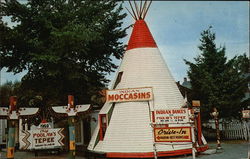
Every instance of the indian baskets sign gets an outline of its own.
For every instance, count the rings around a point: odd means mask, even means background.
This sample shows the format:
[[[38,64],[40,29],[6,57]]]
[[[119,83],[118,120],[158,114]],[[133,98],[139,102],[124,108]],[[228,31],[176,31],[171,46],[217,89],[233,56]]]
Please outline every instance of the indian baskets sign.
[[[155,123],[157,124],[161,124],[178,123],[188,123],[189,121],[189,119],[188,108],[183,108],[179,109],[166,109],[156,110],[154,111]]]
[[[22,139],[23,144],[22,145],[21,149],[47,149],[59,147],[64,145],[62,141],[64,139],[64,135],[62,134],[63,128],[54,128],[56,129],[48,128],[38,128],[38,129],[26,131],[24,131],[25,135]]]
[[[153,94],[152,87],[146,87],[142,88],[135,88],[121,89],[111,90],[107,90],[106,95],[106,101],[109,102],[120,102],[137,101],[148,101],[153,99]]]
[[[192,141],[191,134],[191,127],[167,127],[163,128],[154,128],[154,132],[155,142],[190,142]]]

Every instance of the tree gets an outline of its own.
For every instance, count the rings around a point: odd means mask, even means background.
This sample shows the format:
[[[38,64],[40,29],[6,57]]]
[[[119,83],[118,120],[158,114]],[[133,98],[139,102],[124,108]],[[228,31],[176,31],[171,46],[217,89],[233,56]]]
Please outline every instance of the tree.
[[[122,20],[127,14],[121,14],[122,7],[120,2],[106,0],[102,1],[83,0],[28,0],[26,4],[21,4],[16,0],[6,1],[0,4],[1,15],[11,17],[12,22],[16,22],[16,26],[11,27],[3,21],[1,16],[0,27],[0,45],[1,61],[0,68],[7,67],[9,72],[18,73],[28,69],[28,73],[22,78],[22,90],[26,91],[33,96],[40,95],[48,104],[63,104],[67,103],[67,95],[71,94],[75,96],[77,101],[83,103],[90,102],[90,97],[101,89],[100,88],[105,86],[108,81],[105,77],[108,73],[112,72],[117,66],[111,62],[113,58],[120,59],[124,51],[124,46],[120,39],[126,36],[126,28],[121,28]]]
[[[8,81],[2,85],[0,85],[0,106],[9,106],[10,102],[9,104],[9,100],[10,96],[13,96],[17,94],[18,92],[18,88],[20,87],[20,83],[19,81],[15,81],[14,83],[10,81]]]
[[[239,113],[243,106],[242,101],[247,88],[247,78],[243,77],[246,70],[247,61],[249,65],[249,60],[246,55],[235,57],[231,60],[227,60],[225,53],[226,49],[225,46],[217,48],[215,42],[216,37],[215,33],[211,32],[211,27],[201,33],[201,45],[198,47],[201,53],[198,57],[194,58],[195,63],[185,60],[186,63],[189,67],[188,73],[194,94],[193,98],[201,100],[202,105],[201,108],[202,115],[204,120],[209,119],[212,108],[215,107],[220,110],[220,116],[223,118],[240,117]],[[244,64],[240,62],[241,61],[245,61]]]

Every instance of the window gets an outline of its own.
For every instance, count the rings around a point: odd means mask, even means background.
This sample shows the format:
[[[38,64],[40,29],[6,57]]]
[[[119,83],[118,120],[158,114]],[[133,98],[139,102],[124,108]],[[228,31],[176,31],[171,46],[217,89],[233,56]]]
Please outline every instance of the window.
[[[123,74],[123,72],[119,72],[116,80],[114,86],[114,90],[120,82]]]

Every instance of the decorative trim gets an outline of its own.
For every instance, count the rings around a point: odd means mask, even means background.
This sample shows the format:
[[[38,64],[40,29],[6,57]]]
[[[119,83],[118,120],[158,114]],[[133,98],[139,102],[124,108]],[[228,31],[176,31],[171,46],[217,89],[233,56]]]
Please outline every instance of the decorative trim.
[[[106,157],[111,158],[153,158],[154,156],[154,152],[135,153],[125,153],[113,152],[109,152],[111,153],[106,153]],[[158,157],[175,156],[187,154],[191,154],[192,153],[192,149],[181,149],[183,150],[166,151],[157,152],[157,157]],[[196,149],[198,152],[202,152],[208,149],[208,145],[203,145],[205,146],[201,147],[196,148]]]

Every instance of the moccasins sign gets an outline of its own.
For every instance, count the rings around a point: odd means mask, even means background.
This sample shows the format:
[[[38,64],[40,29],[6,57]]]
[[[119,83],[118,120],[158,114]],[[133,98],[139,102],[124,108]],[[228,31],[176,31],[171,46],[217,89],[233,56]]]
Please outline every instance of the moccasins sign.
[[[109,102],[120,102],[137,101],[148,101],[153,99],[153,92],[151,87],[147,87],[143,88],[135,88],[121,89],[111,90],[107,90],[106,95],[106,101]]]

